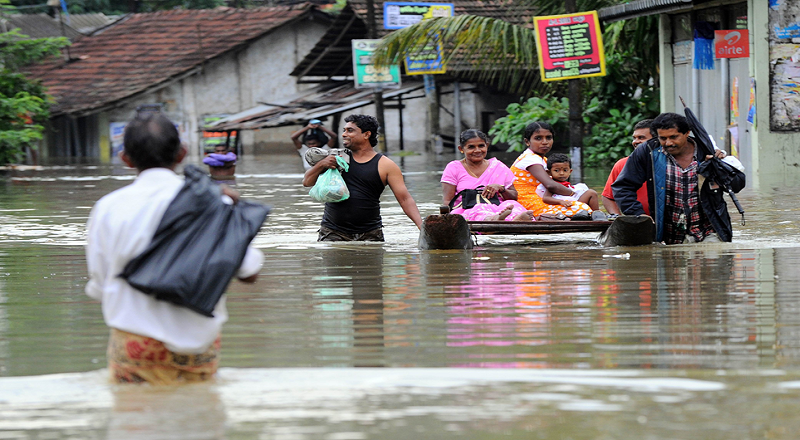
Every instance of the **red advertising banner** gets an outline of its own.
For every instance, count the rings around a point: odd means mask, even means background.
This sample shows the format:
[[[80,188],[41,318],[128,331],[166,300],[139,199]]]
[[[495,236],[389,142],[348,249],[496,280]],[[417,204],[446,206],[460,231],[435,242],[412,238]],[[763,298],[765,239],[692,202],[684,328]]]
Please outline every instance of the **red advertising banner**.
[[[715,53],[717,58],[744,58],[749,57],[749,35],[748,30],[738,29],[734,30],[715,30]]]
[[[538,56],[542,81],[550,81],[597,76],[604,76],[606,72],[602,37],[596,10],[581,13],[553,16],[534,17],[534,22],[537,44]]]

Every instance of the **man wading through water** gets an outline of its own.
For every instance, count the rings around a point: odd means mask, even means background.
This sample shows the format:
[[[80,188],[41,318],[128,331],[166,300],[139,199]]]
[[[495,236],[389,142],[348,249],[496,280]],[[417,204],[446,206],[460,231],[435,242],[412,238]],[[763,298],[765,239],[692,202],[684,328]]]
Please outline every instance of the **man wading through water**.
[[[710,155],[702,157],[694,141],[689,135],[690,127],[686,117],[673,113],[661,113],[651,124],[651,129],[658,135],[636,148],[630,156],[621,173],[612,186],[614,198],[624,215],[644,215],[643,206],[637,199],[637,192],[646,182],[650,209],[655,221],[656,231],[655,241],[671,244],[723,241],[729,243],[732,239],[732,227],[723,196],[723,190],[713,181],[706,179],[698,174],[698,164],[704,160],[712,159]],[[744,173],[739,173],[732,182],[733,192],[739,192],[745,185]],[[723,151],[717,150],[715,155],[720,158],[726,156]]]
[[[349,150],[352,158],[347,172],[342,172],[343,178],[350,192],[350,197],[344,201],[326,203],[323,217],[319,231],[318,241],[384,241],[380,211],[380,197],[386,186],[390,187],[404,212],[419,228],[422,222],[416,203],[406,188],[400,168],[389,158],[375,151],[379,126],[376,118],[366,115],[353,114],[346,117],[342,135],[343,146]],[[329,155],[319,159],[305,174],[303,181],[305,187],[312,187],[323,172],[337,167],[335,156]]]

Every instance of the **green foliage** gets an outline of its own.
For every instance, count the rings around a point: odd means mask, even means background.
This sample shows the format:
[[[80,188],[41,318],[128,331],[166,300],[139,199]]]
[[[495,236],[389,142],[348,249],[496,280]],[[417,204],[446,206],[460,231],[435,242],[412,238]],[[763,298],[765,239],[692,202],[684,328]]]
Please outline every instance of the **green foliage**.
[[[653,117],[658,114],[660,107],[658,94],[652,85],[657,80],[649,73],[643,75],[640,70],[649,65],[642,60],[634,49],[628,48],[623,51],[610,48],[606,57],[607,76],[594,78],[588,82],[589,90],[588,96],[593,96],[592,100],[584,104],[584,121],[587,125],[588,132],[584,139],[584,164],[588,166],[608,166],[617,160],[630,154],[632,148],[630,141],[634,125],[640,120]],[[606,30],[606,34],[611,34],[610,42],[619,37],[625,29],[616,23]]]
[[[18,161],[25,147],[35,148],[35,142],[42,139],[43,127],[42,123],[49,117],[49,101],[44,89],[38,82],[29,80],[19,70],[26,65],[40,61],[50,55],[58,55],[60,49],[70,43],[64,38],[29,39],[15,31],[0,34],[0,165]]]
[[[598,165],[609,165],[619,159],[628,155],[632,152],[631,136],[636,123],[645,118],[634,109],[627,107],[622,110],[614,108],[608,110],[605,117],[592,125],[589,135],[584,137],[584,163],[589,166]],[[597,107],[603,104],[596,100]]]
[[[525,147],[523,140],[525,127],[532,122],[541,121],[550,123],[556,132],[563,132],[568,127],[568,99],[564,98],[559,99],[548,97],[542,98],[532,97],[520,104],[510,104],[506,109],[508,115],[498,119],[488,133],[492,137],[492,143],[508,143],[508,151],[523,151]]]

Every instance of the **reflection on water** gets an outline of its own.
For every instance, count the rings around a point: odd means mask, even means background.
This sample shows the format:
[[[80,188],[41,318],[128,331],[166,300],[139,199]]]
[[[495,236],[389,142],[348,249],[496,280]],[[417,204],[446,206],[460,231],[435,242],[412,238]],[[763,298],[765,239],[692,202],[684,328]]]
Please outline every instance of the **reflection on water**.
[[[302,170],[296,157],[277,157],[275,162],[245,160],[239,165],[236,186],[245,195],[275,207],[256,242],[268,259],[256,285],[231,283],[228,306],[231,317],[223,332],[223,369],[218,383],[176,388],[112,387],[104,382],[107,333],[98,305],[85,296],[84,224],[93,201],[133,179],[130,169],[78,166],[0,174],[0,377],[0,438],[409,438],[409,431],[422,438],[450,435],[482,439],[506,434],[522,438],[792,438],[799,425],[790,409],[800,403],[800,273],[800,235],[795,222],[792,189],[745,191],[740,197],[749,213],[747,226],[735,225],[735,244],[605,249],[594,243],[594,234],[478,238],[479,247],[471,251],[417,251],[416,231],[388,190],[383,199],[386,244],[323,244],[315,241],[322,208],[299,186]],[[424,215],[436,213],[439,200],[439,171],[446,161],[412,157],[403,159],[408,185]],[[589,185],[601,186],[605,176],[590,178]]]

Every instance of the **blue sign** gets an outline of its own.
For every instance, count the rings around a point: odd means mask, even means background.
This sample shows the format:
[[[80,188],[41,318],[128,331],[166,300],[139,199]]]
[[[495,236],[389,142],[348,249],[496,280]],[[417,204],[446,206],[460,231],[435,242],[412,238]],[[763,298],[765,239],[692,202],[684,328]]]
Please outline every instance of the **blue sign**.
[[[441,46],[437,37],[436,41],[427,45],[421,50],[416,52],[412,55],[406,56],[405,61],[405,66],[406,74],[410,75],[429,74],[440,74],[446,72],[446,68],[443,62],[441,50]]]
[[[410,26],[428,18],[447,17],[452,17],[454,14],[454,5],[451,3],[434,3],[412,2],[384,2],[384,29],[401,29]]]

